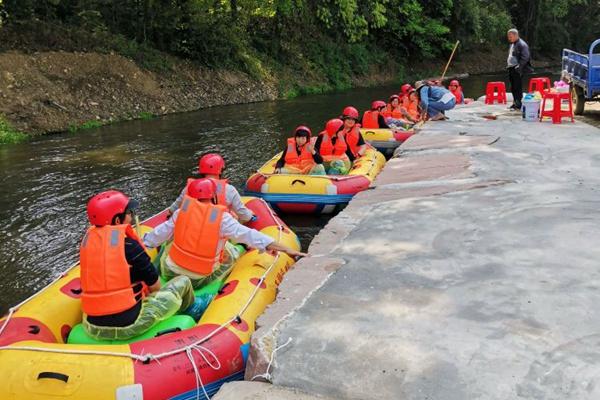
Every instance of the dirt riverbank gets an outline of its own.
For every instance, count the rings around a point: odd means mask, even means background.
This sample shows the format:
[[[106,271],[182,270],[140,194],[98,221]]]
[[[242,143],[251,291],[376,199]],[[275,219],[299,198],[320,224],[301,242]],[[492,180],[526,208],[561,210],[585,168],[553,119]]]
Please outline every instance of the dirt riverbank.
[[[282,79],[272,75],[259,81],[241,72],[205,69],[184,61],[178,61],[167,71],[162,72],[150,71],[139,67],[135,62],[120,55],[85,52],[48,51],[28,53],[14,50],[0,53],[0,116],[7,120],[15,129],[30,134],[36,134],[77,129],[82,126],[92,126],[109,122],[179,112],[184,112],[212,106],[274,100],[282,95]],[[498,51],[487,54],[458,57],[450,73],[479,73],[497,70],[504,56],[504,52]],[[367,79],[357,77],[354,81],[355,86],[375,85],[397,80],[396,71],[374,71]],[[432,63],[414,64],[404,72],[409,76],[419,76],[418,71],[437,71],[437,63]]]

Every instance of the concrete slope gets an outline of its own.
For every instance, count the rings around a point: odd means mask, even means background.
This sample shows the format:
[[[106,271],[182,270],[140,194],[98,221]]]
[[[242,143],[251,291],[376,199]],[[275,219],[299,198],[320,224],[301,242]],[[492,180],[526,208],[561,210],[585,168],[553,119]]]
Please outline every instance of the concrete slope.
[[[484,106],[478,103],[449,112],[450,121],[425,124],[424,130],[403,145],[378,178],[373,189],[360,194],[316,237],[309,250],[312,256],[301,261],[285,280],[277,301],[259,321],[250,356],[247,379],[262,374],[276,385],[292,387],[307,393],[346,399],[596,399],[600,397],[600,274],[599,261],[600,189],[600,130],[582,123],[527,123],[499,106]],[[482,118],[491,112],[498,120]],[[276,346],[282,346],[267,364]]]

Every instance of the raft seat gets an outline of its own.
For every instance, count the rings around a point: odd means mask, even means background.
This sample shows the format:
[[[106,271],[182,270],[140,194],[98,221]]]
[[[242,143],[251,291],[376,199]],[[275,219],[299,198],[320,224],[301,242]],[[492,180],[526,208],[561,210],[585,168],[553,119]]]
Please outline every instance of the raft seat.
[[[163,335],[195,327],[196,323],[193,318],[187,315],[175,315],[159,323],[147,331],[143,334],[128,340],[119,340],[105,341],[97,340],[88,336],[84,329],[82,324],[75,325],[69,334],[67,341],[68,344],[104,345],[119,344],[127,344],[149,339]]]

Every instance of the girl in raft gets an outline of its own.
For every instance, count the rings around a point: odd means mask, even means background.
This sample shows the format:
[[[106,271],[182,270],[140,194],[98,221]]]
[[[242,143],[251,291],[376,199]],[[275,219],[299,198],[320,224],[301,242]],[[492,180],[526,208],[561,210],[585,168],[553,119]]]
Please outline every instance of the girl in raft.
[[[314,148],[322,157],[327,170],[327,175],[346,175],[350,169],[351,163],[347,155],[348,147],[342,129],[344,122],[340,119],[332,119],[327,122],[323,131],[319,133]],[[385,103],[382,104],[385,108]]]
[[[311,137],[311,130],[305,126],[298,126],[294,132],[294,137],[288,138],[287,145],[280,158],[276,163],[274,173],[293,174],[325,175],[325,169],[323,165],[323,159],[319,153],[315,151]]]
[[[419,108],[419,101],[416,90],[411,88],[409,92],[406,97],[406,100],[404,104],[403,111],[405,116],[410,122],[415,123],[419,122],[421,114]]]
[[[387,107],[383,113],[387,124],[389,128],[406,130],[411,128],[412,124],[407,117],[407,113],[405,109],[401,106],[400,101],[400,96],[396,95],[392,95],[389,100]]]
[[[387,129],[389,127],[385,120],[383,113],[386,107],[386,102],[380,100],[372,102],[371,106],[371,110],[367,111],[363,114],[362,125],[363,128],[372,129],[377,129],[382,128]]]
[[[456,104],[464,104],[465,102],[463,92],[458,80],[452,80],[449,85],[448,89],[454,96],[456,100]]]

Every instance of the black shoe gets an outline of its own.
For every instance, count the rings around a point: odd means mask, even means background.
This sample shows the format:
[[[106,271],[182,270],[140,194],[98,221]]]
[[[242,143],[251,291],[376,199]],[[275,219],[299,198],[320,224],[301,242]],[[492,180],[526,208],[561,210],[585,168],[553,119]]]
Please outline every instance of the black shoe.
[[[519,106],[517,106],[513,104],[513,106],[512,104],[509,108],[509,110],[514,111],[520,111],[521,107]]]

